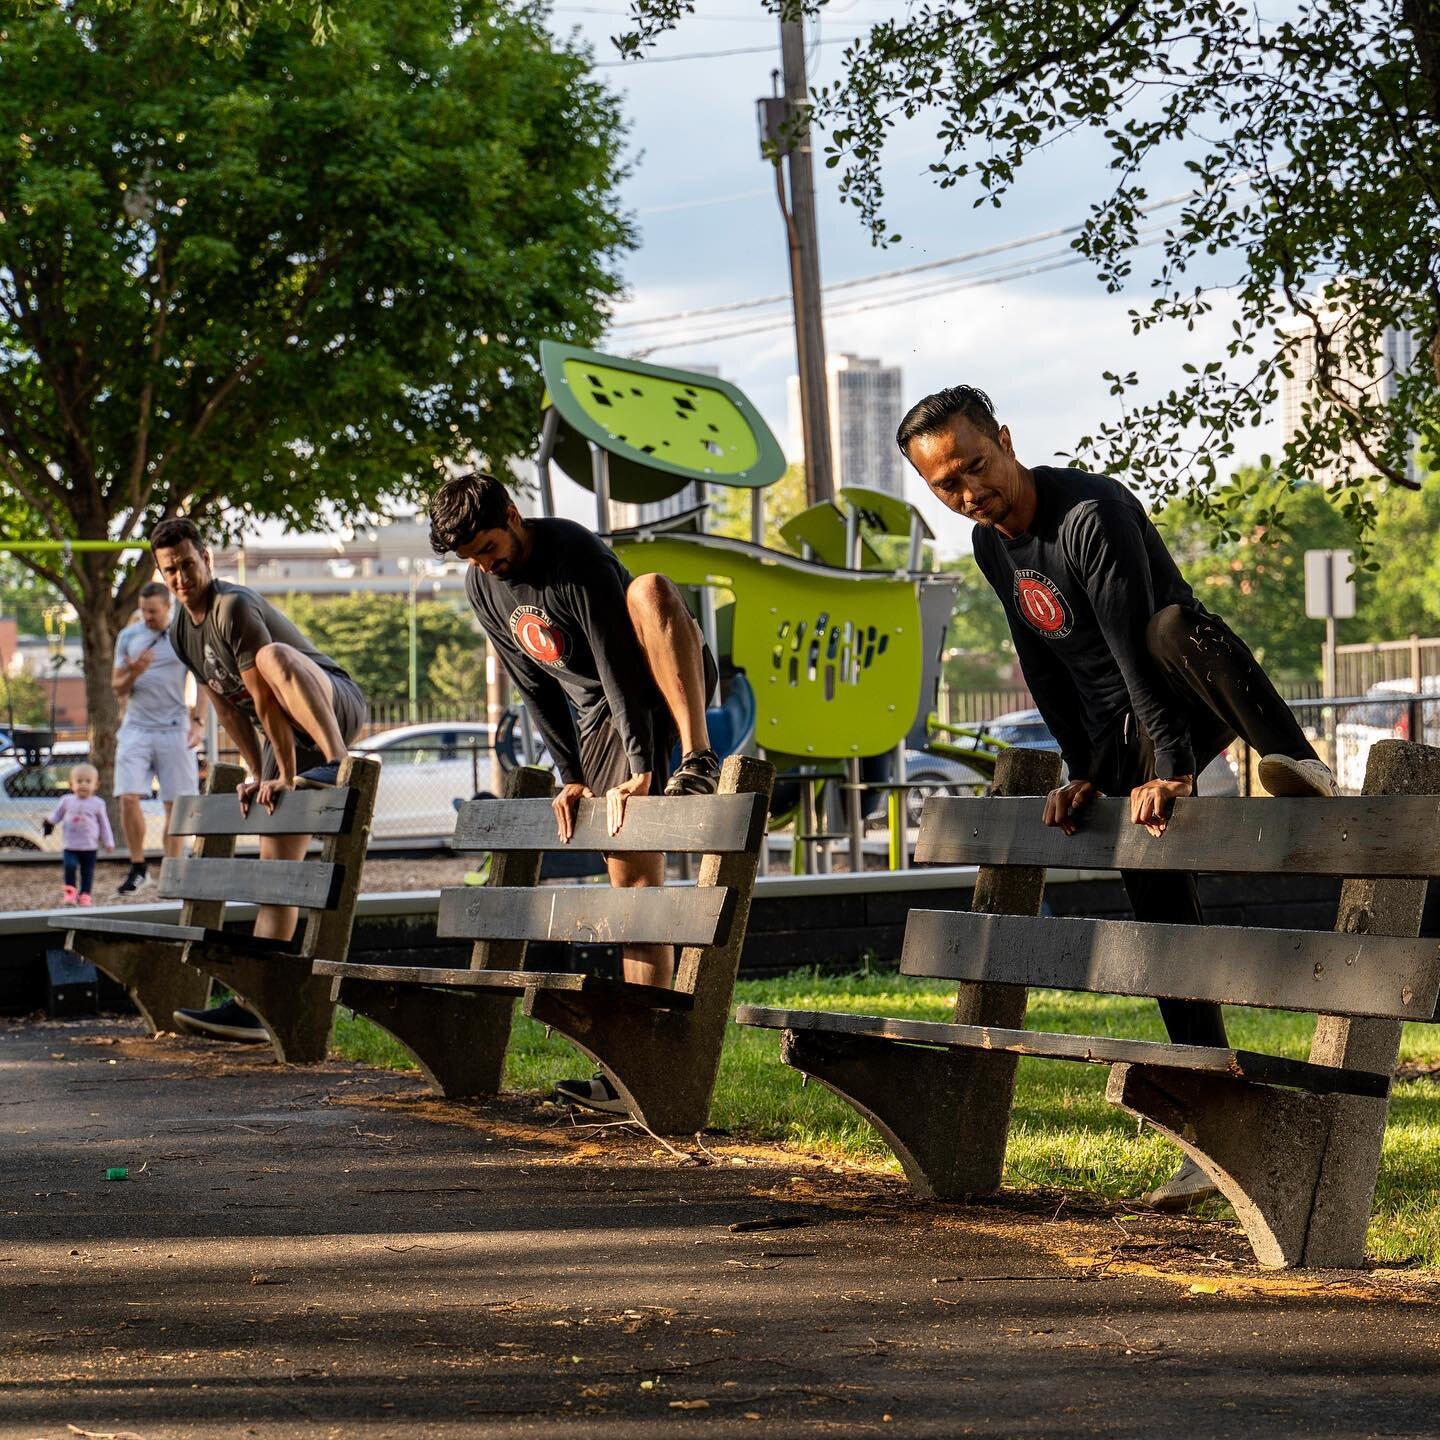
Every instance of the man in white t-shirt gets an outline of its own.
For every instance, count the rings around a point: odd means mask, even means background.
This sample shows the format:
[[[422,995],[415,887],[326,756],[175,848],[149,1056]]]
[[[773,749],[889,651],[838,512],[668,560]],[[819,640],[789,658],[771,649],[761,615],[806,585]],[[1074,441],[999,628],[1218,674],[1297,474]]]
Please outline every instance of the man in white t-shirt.
[[[186,696],[187,670],[172,647],[168,634],[172,601],[166,585],[153,581],[140,592],[140,621],[125,628],[117,638],[111,688],[127,705],[117,740],[115,791],[119,797],[121,828],[129,850],[130,869],[118,892],[129,896],[151,883],[144,851],[144,818],[140,801],[158,785],[166,816],[165,855],[178,857],[183,841],[168,834],[172,802],[180,795],[198,793],[197,752],[200,742],[205,692],[197,690],[195,708],[188,706]]]

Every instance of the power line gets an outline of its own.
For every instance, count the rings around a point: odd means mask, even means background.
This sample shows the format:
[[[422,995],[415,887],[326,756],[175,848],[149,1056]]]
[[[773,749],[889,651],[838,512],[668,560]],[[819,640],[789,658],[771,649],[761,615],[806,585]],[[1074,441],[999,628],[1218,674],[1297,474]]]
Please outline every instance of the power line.
[[[695,20],[762,23],[773,26],[777,21],[772,14],[759,15],[752,13],[728,12],[724,13],[694,14],[685,17],[684,23],[688,24]],[[631,12],[597,6],[575,5],[557,5],[552,7],[552,13],[568,13],[607,16],[617,19],[631,19]]]
[[[776,54],[778,45],[762,45],[673,55],[639,56],[629,59],[614,61],[596,62],[591,68],[619,68],[642,64],[675,62],[756,54]],[[852,36],[816,40],[815,45],[853,44],[859,37]]]
[[[641,208],[635,212],[640,217],[703,207],[763,196],[773,195],[773,187],[766,186],[755,189],[719,196],[680,201],[668,204]]]
[[[1079,232],[1085,228],[1084,222],[1051,229],[945,258],[917,263],[885,271],[825,284],[821,288],[827,294],[866,286],[892,279],[967,263]],[[609,327],[611,331],[641,328],[790,302],[790,294],[784,293],[661,315],[618,321]],[[1149,214],[1196,197],[1196,191],[1186,191],[1140,206],[1138,213]]]
[[[969,289],[983,288],[1067,268],[1087,262],[1089,257],[1074,254],[1045,263],[1033,263],[987,277],[971,277],[930,287],[916,287],[911,293],[869,300],[825,312],[827,321],[877,309],[907,304]],[[642,358],[658,350],[720,342],[783,329],[790,323],[789,316],[780,316],[751,326],[705,335],[646,343],[631,354],[636,358]],[[1144,249],[1163,243],[1163,236],[1139,242],[1133,249]]]

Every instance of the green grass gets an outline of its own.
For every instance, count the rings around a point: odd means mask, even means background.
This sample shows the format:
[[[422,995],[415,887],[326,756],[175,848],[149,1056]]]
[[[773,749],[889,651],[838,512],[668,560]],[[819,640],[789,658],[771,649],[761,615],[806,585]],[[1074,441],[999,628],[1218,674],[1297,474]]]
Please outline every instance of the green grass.
[[[1011,1189],[1052,1188],[1113,1200],[1135,1195],[1167,1178],[1177,1162],[1175,1149],[1149,1129],[1137,1135],[1135,1119],[1105,1102],[1106,1067],[1028,1059],[1020,1062],[1004,1180]],[[779,1033],[729,1026],[712,1113],[712,1125],[741,1137],[769,1141],[823,1157],[899,1172],[894,1157],[867,1122],[821,1085],[801,1086],[801,1075],[778,1062]],[[1370,1235],[1369,1252],[1382,1259],[1440,1262],[1440,1083],[1422,1079],[1395,1087]],[[905,980],[890,972],[827,976],[803,972],[773,980],[741,982],[736,988],[736,1003],[837,1010],[927,1020],[948,1020],[954,984]],[[1034,1028],[1164,1039],[1154,1002],[1113,997],[1033,991],[1026,1024]],[[507,1088],[540,1091],[584,1069],[578,1051],[534,1022],[518,1016],[505,1068]],[[1314,1018],[1279,1012],[1227,1011],[1232,1042],[1244,1048],[1303,1059],[1307,1054]],[[402,1047],[367,1021],[341,1013],[334,1042],[340,1055],[391,1068],[414,1068]],[[1402,1040],[1402,1059],[1428,1062],[1440,1058],[1440,1027],[1409,1025]]]

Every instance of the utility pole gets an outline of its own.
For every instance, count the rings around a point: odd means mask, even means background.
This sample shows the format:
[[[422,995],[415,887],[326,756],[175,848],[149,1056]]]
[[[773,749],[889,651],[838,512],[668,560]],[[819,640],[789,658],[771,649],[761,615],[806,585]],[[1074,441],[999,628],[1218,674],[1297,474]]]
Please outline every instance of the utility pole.
[[[807,492],[809,503],[833,498],[833,487],[826,363],[810,130],[808,124],[794,124],[808,102],[803,17],[780,20],[784,94],[759,101],[761,138],[780,153],[775,158],[777,195],[787,230]]]

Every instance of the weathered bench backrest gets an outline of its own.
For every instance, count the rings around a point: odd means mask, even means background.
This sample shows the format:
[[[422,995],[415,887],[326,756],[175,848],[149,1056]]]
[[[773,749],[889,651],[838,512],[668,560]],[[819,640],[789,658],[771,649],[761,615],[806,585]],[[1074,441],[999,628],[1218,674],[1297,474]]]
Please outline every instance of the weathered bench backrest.
[[[766,796],[737,793],[698,797],[640,797],[629,800],[620,833],[609,835],[605,799],[580,799],[577,809],[574,837],[568,842],[560,840],[549,800],[531,798],[477,799],[467,802],[459,811],[453,845],[456,850],[523,851],[591,850],[604,852],[735,853],[755,850],[765,829]]]
[[[916,850],[917,864],[1036,866],[1059,869],[1173,870],[1239,874],[1288,873],[1342,877],[1427,878],[1440,872],[1440,797],[1424,795],[1380,795],[1324,800],[1215,798],[1176,801],[1164,835],[1155,838],[1131,821],[1128,799],[1099,799],[1086,808],[1082,825],[1073,836],[1041,823],[1042,799],[933,796],[924,806]]]
[[[494,864],[486,887],[442,890],[437,935],[476,940],[470,968],[523,968],[525,947],[529,941],[565,941],[584,944],[649,943],[683,946],[675,988],[694,990],[700,952],[725,945],[737,918],[743,924],[765,827],[772,770],[763,762],[733,756],[723,767],[720,793],[706,797],[638,797],[628,802],[621,832],[610,836],[604,799],[581,799],[571,841],[561,841],[549,800],[549,773],[519,768],[508,778],[506,799],[474,799],[460,808],[453,845],[458,850],[494,851]],[[700,854],[702,858],[697,884],[616,890],[606,885],[537,886],[542,853],[568,849],[622,853],[655,852]],[[728,883],[721,864],[732,870]]]
[[[909,916],[901,965],[903,973],[964,981],[1195,1000],[1331,1014],[1429,1020],[1440,993],[1440,952],[1433,941],[1364,934],[1066,919],[1042,922],[1000,915],[916,909]],[[918,862],[1028,868],[1157,870],[1227,873],[1287,873],[1373,879],[1426,878],[1440,872],[1440,796],[1373,795],[1346,799],[1201,799],[1176,802],[1165,833],[1155,838],[1131,821],[1128,798],[1093,801],[1074,836],[1043,824],[1041,799],[936,797],[925,804],[917,850]]]
[[[304,955],[343,957],[351,928],[369,834],[380,764],[374,757],[350,756],[342,763],[336,788],[283,792],[272,813],[255,804],[243,816],[234,789],[243,773],[233,766],[214,766],[207,794],[178,798],[172,810],[170,834],[200,838],[199,854],[163,861],[157,894],[186,901],[181,922],[217,930],[223,927],[224,905],[230,901],[301,908],[311,912],[298,950]],[[239,836],[314,834],[323,840],[319,857],[288,861],[232,858]]]
[[[168,833],[181,836],[246,836],[308,834],[323,836],[344,833],[351,827],[358,793],[348,786],[321,790],[294,790],[283,793],[272,814],[256,804],[243,816],[232,784],[225,793],[181,796],[174,803]]]

